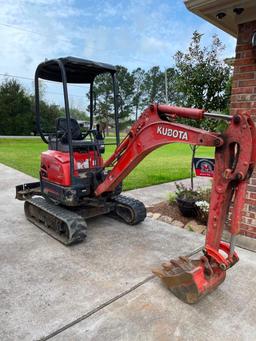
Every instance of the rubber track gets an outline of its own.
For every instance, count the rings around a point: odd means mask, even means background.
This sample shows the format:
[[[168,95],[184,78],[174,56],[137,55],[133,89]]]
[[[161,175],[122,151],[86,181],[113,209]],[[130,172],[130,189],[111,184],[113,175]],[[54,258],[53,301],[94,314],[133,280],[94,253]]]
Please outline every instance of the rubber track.
[[[58,241],[67,246],[81,242],[86,238],[87,225],[84,219],[79,215],[64,208],[60,206],[55,205],[41,197],[34,197],[34,198],[26,200],[24,204],[24,208],[27,219],[36,225],[41,229]],[[65,226],[69,232],[67,237],[66,234],[58,234],[58,227],[60,222],[65,224]],[[29,208],[32,206],[37,208],[33,211],[34,215],[32,217]]]
[[[143,221],[144,221],[145,218],[147,214],[146,209],[143,203],[140,201],[136,199],[128,197],[122,195],[118,195],[114,200],[114,201],[117,205],[115,212],[114,210],[115,215],[116,215],[130,225],[135,225]],[[132,211],[132,219],[128,221],[125,217],[120,214],[122,212],[118,212],[118,207],[120,204],[120,207],[124,207],[127,208]]]

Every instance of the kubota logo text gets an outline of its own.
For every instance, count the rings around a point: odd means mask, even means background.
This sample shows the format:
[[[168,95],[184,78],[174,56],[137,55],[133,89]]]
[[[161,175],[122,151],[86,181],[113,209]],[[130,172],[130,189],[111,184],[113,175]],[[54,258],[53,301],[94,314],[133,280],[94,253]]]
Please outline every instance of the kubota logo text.
[[[167,128],[159,126],[157,128],[157,134],[161,134],[162,135],[171,137],[176,138],[182,140],[188,140],[188,133],[184,131],[172,129],[171,128]]]

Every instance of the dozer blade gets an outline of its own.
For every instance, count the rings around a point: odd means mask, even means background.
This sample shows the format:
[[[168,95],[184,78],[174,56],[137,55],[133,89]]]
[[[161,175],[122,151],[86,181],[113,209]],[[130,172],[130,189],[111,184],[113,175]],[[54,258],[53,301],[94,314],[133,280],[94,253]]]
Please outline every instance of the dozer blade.
[[[79,215],[64,208],[60,206],[57,206],[41,197],[35,197],[25,201],[24,205],[24,209],[25,213],[27,219],[44,231],[52,237],[67,246],[81,242],[86,238],[86,231],[87,225],[83,218]]]
[[[171,260],[170,262],[162,264],[162,268],[154,269],[153,272],[156,276],[160,277],[162,281],[174,295],[186,303],[193,304],[199,301],[204,296],[211,292],[224,281],[226,274],[224,270],[220,269],[217,264],[210,264],[208,258],[203,256],[198,260],[191,260],[187,257],[181,257],[177,260]]]

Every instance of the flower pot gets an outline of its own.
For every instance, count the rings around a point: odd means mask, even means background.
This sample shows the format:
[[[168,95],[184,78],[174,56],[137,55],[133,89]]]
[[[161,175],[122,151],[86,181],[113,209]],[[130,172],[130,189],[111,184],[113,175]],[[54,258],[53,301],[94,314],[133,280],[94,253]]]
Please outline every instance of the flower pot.
[[[195,202],[198,200],[195,200],[180,198],[177,197],[176,200],[178,207],[182,215],[188,217],[196,217],[197,215],[197,208],[195,204]]]

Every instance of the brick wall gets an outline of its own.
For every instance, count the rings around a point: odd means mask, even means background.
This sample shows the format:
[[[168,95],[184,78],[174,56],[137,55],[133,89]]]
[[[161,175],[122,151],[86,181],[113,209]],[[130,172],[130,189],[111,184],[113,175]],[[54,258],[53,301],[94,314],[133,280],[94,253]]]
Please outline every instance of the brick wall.
[[[238,32],[238,37],[236,51],[236,58],[234,66],[234,74],[232,88],[232,92],[230,108],[231,114],[241,114],[248,111],[256,123],[256,48],[253,49],[251,43],[252,35],[256,30],[256,21],[248,23],[239,25]],[[252,238],[256,238],[256,172],[255,170],[250,181],[246,198],[246,202],[243,214],[241,226],[241,234]]]

